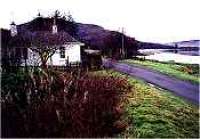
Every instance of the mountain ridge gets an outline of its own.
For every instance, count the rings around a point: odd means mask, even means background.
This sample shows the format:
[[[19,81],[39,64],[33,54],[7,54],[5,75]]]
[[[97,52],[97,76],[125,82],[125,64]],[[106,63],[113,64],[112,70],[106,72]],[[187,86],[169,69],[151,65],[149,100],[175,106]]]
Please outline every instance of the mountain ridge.
[[[172,45],[175,46],[173,45],[178,45],[180,47],[200,47],[200,40],[194,39],[196,40],[189,40],[183,41],[171,42],[167,44]]]

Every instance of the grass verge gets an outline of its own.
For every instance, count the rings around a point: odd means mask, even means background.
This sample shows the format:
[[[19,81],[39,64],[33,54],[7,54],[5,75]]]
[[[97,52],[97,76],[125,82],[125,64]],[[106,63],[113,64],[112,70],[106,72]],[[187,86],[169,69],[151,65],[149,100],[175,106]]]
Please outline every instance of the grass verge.
[[[164,63],[155,61],[147,60],[139,60],[127,59],[120,62],[126,63],[132,65],[139,65],[144,66],[151,69],[155,70],[168,75],[171,76],[175,77],[182,80],[190,81],[192,83],[200,83],[199,76],[199,65],[180,64],[172,63]]]
[[[128,127],[125,132],[124,132],[118,136],[122,137],[126,137],[149,138],[154,137],[163,138],[199,138],[199,114],[198,107],[191,104],[189,104],[180,98],[172,95],[170,92],[163,90],[158,89],[149,85],[141,80],[137,80],[127,75],[117,72],[110,70],[99,71],[94,73],[96,74],[121,77],[127,78],[128,82],[134,87],[131,92],[127,94],[128,101],[124,102],[125,106],[125,114],[123,118],[128,122]]]

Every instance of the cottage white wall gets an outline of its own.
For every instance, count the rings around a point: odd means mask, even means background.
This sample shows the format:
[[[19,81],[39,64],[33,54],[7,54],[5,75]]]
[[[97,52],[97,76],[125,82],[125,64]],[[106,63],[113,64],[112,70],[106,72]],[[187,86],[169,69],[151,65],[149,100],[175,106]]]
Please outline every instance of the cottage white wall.
[[[30,66],[39,66],[41,63],[41,61],[38,53],[35,52],[28,48],[28,53],[27,57],[28,57],[27,61],[27,65]]]
[[[72,47],[67,47],[65,52],[67,57],[68,55],[69,57],[69,62],[73,63],[74,62],[81,62],[81,55],[80,48],[81,46],[77,44],[75,45],[72,46],[74,47],[70,46]]]
[[[66,65],[67,58],[69,61],[69,63],[74,63],[79,62],[79,63],[81,62],[81,58],[80,45],[78,44],[74,44],[72,45],[67,45],[63,46],[65,47],[65,58],[61,58],[60,55],[60,50],[57,50],[54,55],[50,58],[49,59],[47,63],[49,65],[62,66]]]
[[[74,45],[70,44],[72,45],[67,45],[63,46],[65,47],[65,58],[61,58],[60,55],[60,50],[58,49],[53,56],[48,59],[47,64],[47,65],[62,66],[66,65],[67,58],[69,61],[69,63],[74,63],[79,62],[80,64],[81,60],[81,56],[80,47],[82,47],[78,44],[72,44]],[[38,53],[33,51],[30,49],[28,49],[28,54],[27,65],[32,66],[39,66],[41,63],[41,61]],[[25,63],[21,64],[24,65],[24,64]]]
[[[65,64],[65,59],[64,58],[60,58],[60,50],[57,50],[53,56],[48,59],[47,64],[49,65],[60,66],[64,66]]]

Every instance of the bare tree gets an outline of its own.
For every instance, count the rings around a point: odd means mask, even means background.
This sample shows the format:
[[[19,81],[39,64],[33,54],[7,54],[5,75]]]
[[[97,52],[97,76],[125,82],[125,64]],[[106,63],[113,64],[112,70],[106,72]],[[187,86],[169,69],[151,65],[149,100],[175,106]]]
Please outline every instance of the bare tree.
[[[60,47],[62,45],[66,44],[68,41],[70,36],[67,33],[63,32],[56,33],[54,34],[50,32],[44,31],[37,31],[35,32],[29,33],[30,49],[34,52],[38,53],[39,57],[40,57],[41,63],[42,68],[46,68],[47,66],[47,64],[46,64],[48,60]]]

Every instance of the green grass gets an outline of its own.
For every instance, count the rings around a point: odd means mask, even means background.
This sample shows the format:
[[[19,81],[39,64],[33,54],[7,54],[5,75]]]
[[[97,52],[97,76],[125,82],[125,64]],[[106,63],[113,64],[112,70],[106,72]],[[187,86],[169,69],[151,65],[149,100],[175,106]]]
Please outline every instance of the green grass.
[[[188,103],[180,98],[172,95],[170,92],[153,87],[144,82],[140,80],[137,80],[127,75],[122,74],[111,70],[102,70],[95,73],[101,75],[105,74],[109,76],[116,76],[120,77],[127,78],[128,81],[133,87],[132,91],[127,95],[128,100],[124,102],[125,106],[125,114],[123,117],[128,123],[128,127],[125,132],[119,135],[119,137],[126,137],[149,138],[153,137],[164,138],[199,138],[199,114],[198,107]]]
[[[199,66],[197,65],[180,64],[172,63],[163,63],[155,61],[145,60],[146,61],[139,60],[127,59],[120,62],[131,64],[129,65],[139,65],[144,66],[151,69],[155,70],[168,75],[171,76],[175,77],[179,79],[189,81],[193,83],[200,83],[199,76]]]

